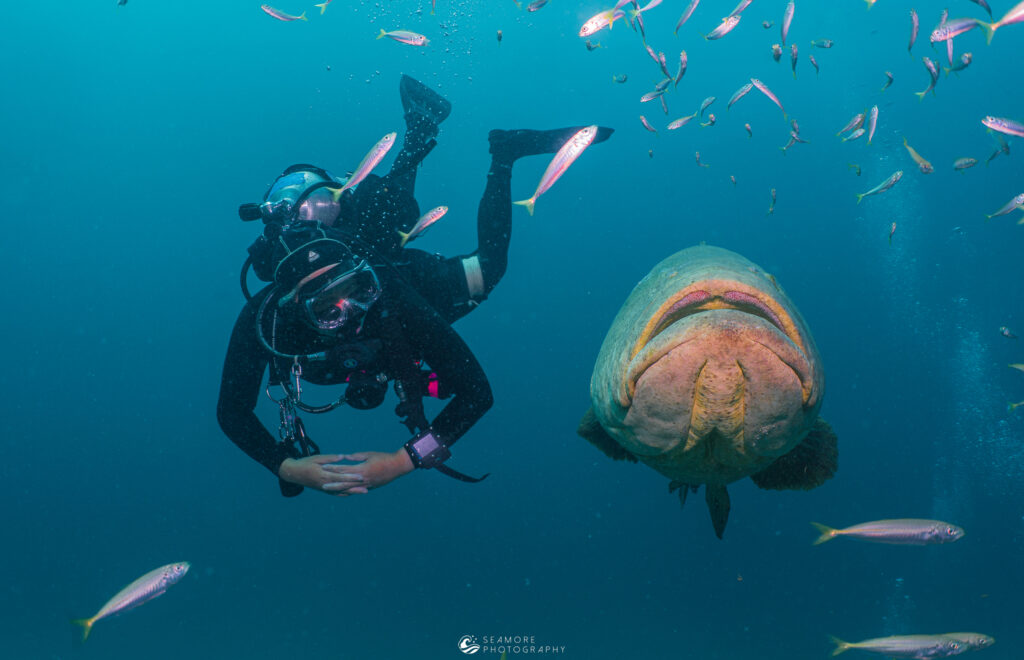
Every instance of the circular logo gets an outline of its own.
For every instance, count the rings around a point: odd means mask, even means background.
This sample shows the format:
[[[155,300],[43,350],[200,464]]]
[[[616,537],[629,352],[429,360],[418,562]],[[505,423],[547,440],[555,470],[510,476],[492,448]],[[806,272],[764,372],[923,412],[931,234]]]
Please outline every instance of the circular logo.
[[[465,635],[460,638],[458,644],[459,650],[466,654],[476,654],[480,649],[480,647],[473,636]]]

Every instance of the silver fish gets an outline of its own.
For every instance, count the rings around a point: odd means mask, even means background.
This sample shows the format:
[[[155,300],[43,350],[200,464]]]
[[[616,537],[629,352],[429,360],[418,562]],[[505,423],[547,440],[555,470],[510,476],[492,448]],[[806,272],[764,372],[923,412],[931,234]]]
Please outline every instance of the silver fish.
[[[991,116],[987,116],[982,120],[982,124],[994,131],[1017,137],[1024,137],[1024,124],[1013,120]]]
[[[668,126],[668,130],[674,130],[679,128],[689,123],[693,119],[697,117],[697,113],[680,118],[671,122]]]
[[[908,47],[908,53],[910,53],[919,33],[919,19],[918,15],[914,9],[910,9],[910,13],[912,26],[910,39]]]
[[[1001,216],[1008,214],[1024,205],[1024,193],[1023,193],[1016,196],[1001,208],[992,214],[985,214],[988,219]]]
[[[700,106],[699,111],[700,116],[703,117],[704,111],[711,105],[716,101],[716,97],[710,96],[703,100]]]
[[[408,242],[420,236],[432,225],[443,217],[448,211],[448,207],[443,205],[432,209],[419,218],[411,230],[408,233],[397,231],[401,238],[400,247],[404,247]]]
[[[334,201],[338,201],[344,192],[362,182],[373,169],[385,156],[394,144],[397,133],[391,132],[379,140],[364,157],[352,175],[341,188],[334,189],[333,193]]]
[[[836,648],[831,655],[835,656],[852,648],[896,658],[908,658],[918,660],[949,657],[959,655],[967,651],[985,648],[995,643],[994,638],[980,633],[946,633],[935,635],[906,635],[872,639],[850,644],[832,636]]]
[[[783,112],[785,118],[787,114],[783,106],[775,94],[762,82],[759,79],[751,78],[751,83],[761,92],[776,104]]]
[[[261,10],[270,16],[280,21],[287,22],[296,21],[298,20],[307,21],[304,11],[301,15],[296,16],[290,15],[274,8],[267,4],[260,5]]]
[[[836,529],[817,523],[811,523],[821,534],[813,544],[817,545],[841,536],[877,543],[901,545],[929,545],[953,542],[963,537],[965,531],[957,526],[943,521],[919,519],[890,519],[869,522],[856,525],[843,529]],[[894,178],[890,177],[887,183]]]
[[[747,83],[735,92],[730,99],[727,106],[727,111],[735,103],[740,99],[751,91],[753,87],[753,83]]]
[[[865,197],[882,193],[890,189],[900,181],[903,175],[903,171],[897,171],[883,182],[874,188],[864,193],[857,195],[857,203],[859,204],[862,200]]]
[[[575,134],[561,147],[547,167],[533,195],[528,199],[514,202],[514,204],[525,206],[530,216],[533,216],[535,200],[553,185],[582,153],[589,147],[597,134],[598,128],[595,124],[582,129]]]
[[[781,28],[781,36],[782,46],[785,46],[786,40],[795,11],[795,4],[794,0],[790,0],[786,8]]]
[[[724,19],[721,24],[705,37],[706,40],[716,40],[723,37],[734,29],[738,24],[741,18],[740,14]]]
[[[692,0],[679,19],[675,28],[675,34],[678,34],[678,31],[686,21],[690,18],[701,0]]]
[[[186,574],[190,567],[189,562],[180,562],[163,566],[153,570],[140,577],[125,587],[112,597],[96,614],[89,618],[75,620],[71,622],[82,627],[82,642],[87,639],[94,624],[100,620],[143,604],[165,593],[168,588],[179,581]]]

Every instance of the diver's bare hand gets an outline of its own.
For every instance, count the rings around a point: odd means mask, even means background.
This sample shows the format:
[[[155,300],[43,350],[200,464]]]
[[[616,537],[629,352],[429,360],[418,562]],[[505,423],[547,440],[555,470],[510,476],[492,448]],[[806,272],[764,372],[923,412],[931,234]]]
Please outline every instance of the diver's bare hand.
[[[357,475],[362,478],[361,485],[369,489],[378,488],[387,484],[399,477],[413,471],[414,467],[408,454],[403,447],[394,453],[380,452],[362,452],[340,456],[338,460],[355,462],[355,465],[325,465],[324,470],[340,475],[352,476]]]
[[[338,473],[330,469],[333,463],[347,458],[342,455],[315,455],[298,459],[286,459],[279,468],[278,473],[283,480],[303,486],[320,490],[328,494],[344,496],[358,493],[363,494],[369,491],[363,481],[362,475],[356,472],[346,473]]]

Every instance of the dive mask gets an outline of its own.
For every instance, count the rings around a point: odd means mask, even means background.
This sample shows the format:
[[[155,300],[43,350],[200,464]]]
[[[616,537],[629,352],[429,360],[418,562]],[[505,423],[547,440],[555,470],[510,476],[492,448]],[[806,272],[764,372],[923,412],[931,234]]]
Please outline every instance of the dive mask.
[[[341,202],[335,199],[335,191],[348,179],[335,177],[327,171],[313,165],[297,164],[289,167],[279,176],[265,194],[261,203],[240,205],[239,212],[241,219],[247,221],[262,219],[265,223],[274,222],[285,224],[296,221],[309,222],[319,222],[327,226],[333,225],[341,213]]]
[[[346,268],[343,263],[335,263],[319,269],[302,279],[292,291],[281,299],[281,304],[291,301],[301,305],[307,322],[317,330],[331,332],[353,324],[361,325],[368,310],[381,297],[381,285],[374,270],[365,260],[361,260],[353,267]]]

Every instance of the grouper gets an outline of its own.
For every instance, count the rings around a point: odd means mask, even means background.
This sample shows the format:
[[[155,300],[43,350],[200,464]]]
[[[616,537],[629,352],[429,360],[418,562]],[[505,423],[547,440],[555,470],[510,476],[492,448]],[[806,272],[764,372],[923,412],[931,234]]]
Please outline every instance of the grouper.
[[[772,276],[739,254],[720,248],[702,245],[682,250],[662,261],[635,287],[613,321],[597,357],[590,385],[591,406],[578,427],[578,433],[613,459],[644,463],[670,479],[669,492],[678,492],[681,503],[702,484],[716,535],[722,539],[731,506],[726,485],[749,476],[762,489],[810,490],[824,483],[837,469],[837,440],[829,425],[818,417],[824,393],[824,374],[818,350],[802,316]]]

